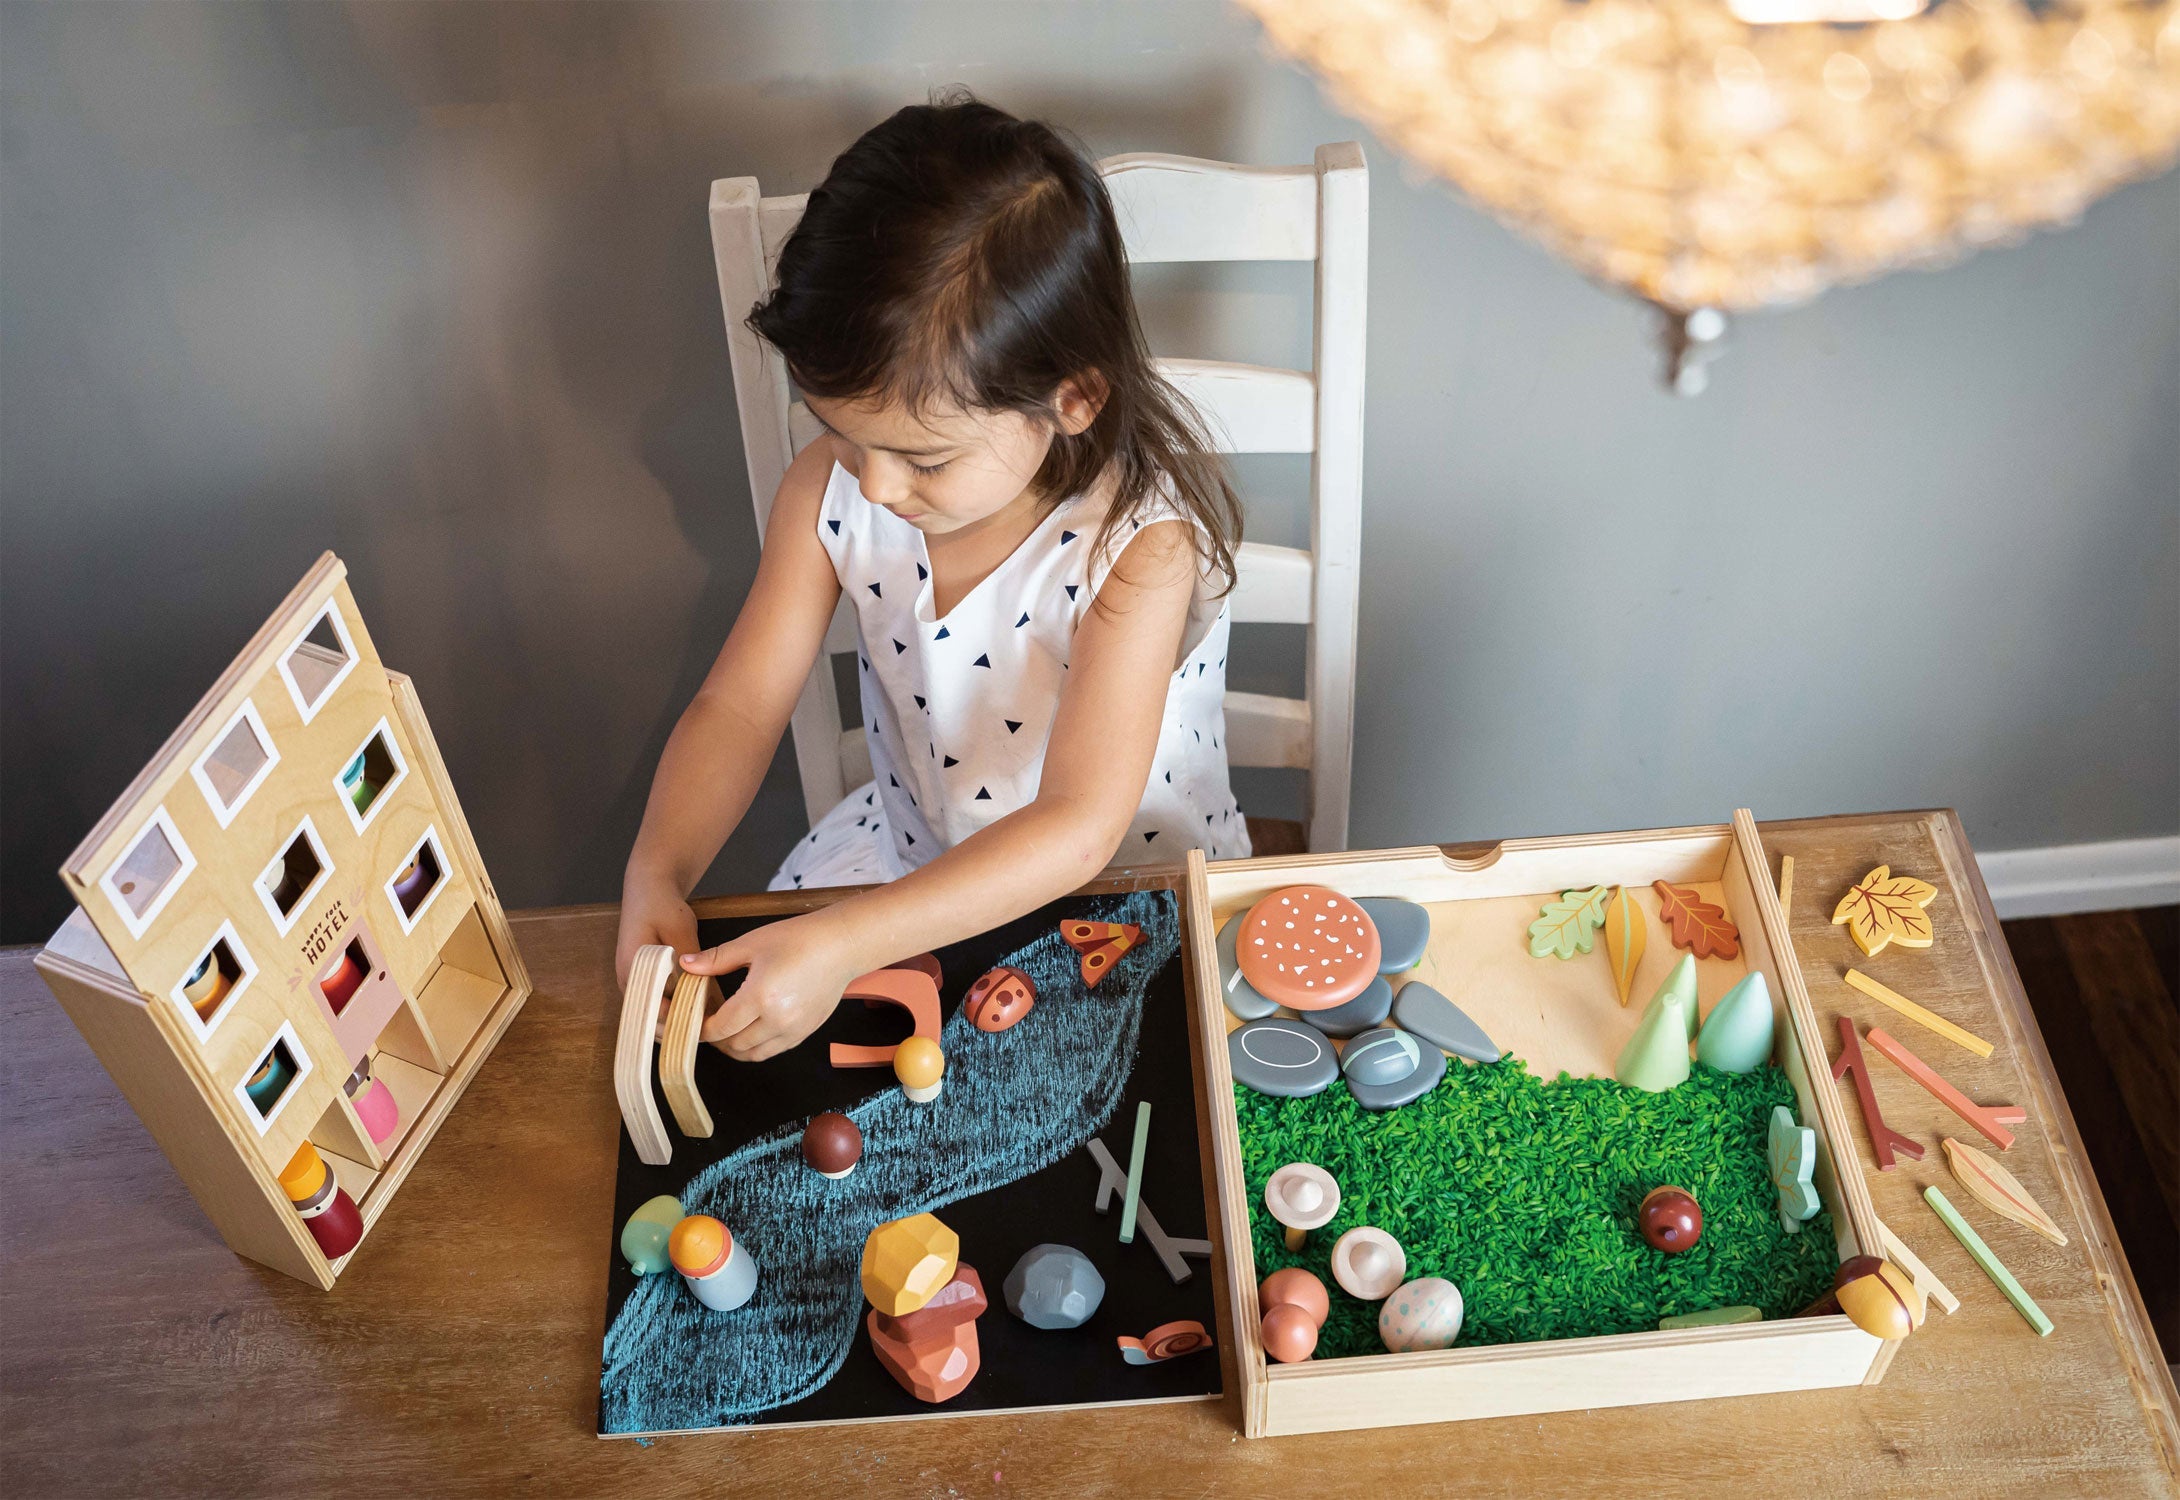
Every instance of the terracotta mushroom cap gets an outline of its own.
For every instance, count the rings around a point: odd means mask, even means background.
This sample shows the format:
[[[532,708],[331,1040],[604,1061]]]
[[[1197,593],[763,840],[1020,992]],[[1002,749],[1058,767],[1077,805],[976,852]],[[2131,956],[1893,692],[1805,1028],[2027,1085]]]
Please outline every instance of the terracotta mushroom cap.
[[[1264,1196],[1267,1207],[1277,1221],[1287,1228],[1309,1230],[1323,1227],[1338,1213],[1341,1197],[1339,1186],[1328,1171],[1309,1163],[1297,1162],[1278,1169],[1267,1182]]]

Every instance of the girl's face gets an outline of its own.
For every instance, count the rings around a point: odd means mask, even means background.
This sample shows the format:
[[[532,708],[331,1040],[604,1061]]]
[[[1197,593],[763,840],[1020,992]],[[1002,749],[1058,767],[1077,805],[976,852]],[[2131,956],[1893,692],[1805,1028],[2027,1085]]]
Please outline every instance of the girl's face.
[[[1028,489],[1049,451],[1053,430],[1016,412],[942,410],[918,418],[893,403],[805,396],[805,404],[823,425],[837,461],[858,479],[863,496],[930,536],[959,531],[996,517],[1014,505],[1035,503]],[[1066,382],[1055,401],[1055,417],[1061,430],[1071,434],[1086,429],[1097,410],[1072,382]]]

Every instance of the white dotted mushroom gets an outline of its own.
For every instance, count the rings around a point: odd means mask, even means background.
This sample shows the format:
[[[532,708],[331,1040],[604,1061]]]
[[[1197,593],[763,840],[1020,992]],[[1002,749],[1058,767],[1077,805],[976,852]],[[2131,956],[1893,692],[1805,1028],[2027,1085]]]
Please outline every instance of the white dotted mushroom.
[[[1298,1162],[1279,1168],[1266,1183],[1265,1202],[1274,1219],[1285,1227],[1285,1242],[1288,1250],[1299,1250],[1305,1241],[1307,1231],[1323,1227],[1337,1214],[1341,1199],[1339,1186],[1328,1172],[1313,1164]]]
[[[1335,1244],[1330,1262],[1334,1278],[1344,1291],[1362,1300],[1379,1301],[1390,1295],[1405,1280],[1406,1256],[1400,1244],[1387,1232],[1373,1226],[1360,1226],[1344,1233]]]

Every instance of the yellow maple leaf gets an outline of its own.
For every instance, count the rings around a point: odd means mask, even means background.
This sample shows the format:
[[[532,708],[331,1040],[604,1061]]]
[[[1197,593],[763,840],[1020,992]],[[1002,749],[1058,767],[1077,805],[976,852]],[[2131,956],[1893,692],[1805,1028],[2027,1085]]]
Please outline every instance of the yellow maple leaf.
[[[1925,909],[1938,894],[1934,886],[1911,876],[1892,876],[1888,865],[1879,865],[1862,878],[1840,901],[1832,916],[1832,925],[1846,924],[1853,939],[1864,955],[1875,955],[1894,942],[1906,948],[1927,948],[1933,943],[1933,924]]]

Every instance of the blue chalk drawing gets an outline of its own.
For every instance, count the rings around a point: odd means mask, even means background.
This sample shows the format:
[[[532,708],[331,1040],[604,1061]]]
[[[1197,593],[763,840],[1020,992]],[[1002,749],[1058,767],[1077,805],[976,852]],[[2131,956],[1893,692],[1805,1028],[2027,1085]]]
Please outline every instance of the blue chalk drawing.
[[[848,1111],[863,1133],[866,1150],[855,1174],[836,1183],[809,1170],[800,1157],[800,1120],[758,1139],[696,1173],[680,1195],[688,1213],[710,1214],[725,1222],[762,1268],[755,1297],[733,1313],[705,1310],[672,1273],[643,1277],[606,1333],[601,1384],[601,1430],[617,1433],[678,1431],[734,1424],[812,1394],[840,1369],[856,1338],[864,1305],[857,1276],[864,1240],[875,1225],[949,1204],[1027,1177],[1082,1147],[1112,1116],[1134,1067],[1145,989],[1179,949],[1177,906],[1167,891],[1096,900],[1085,918],[1137,923],[1145,936],[1093,990],[1082,985],[1079,957],[1057,928],[999,961],[1025,971],[1036,984],[1037,1004],[1021,1022],[999,1034],[982,1033],[957,1012],[941,1032],[948,1063],[944,1094],[934,1104],[913,1104],[892,1086]]]

